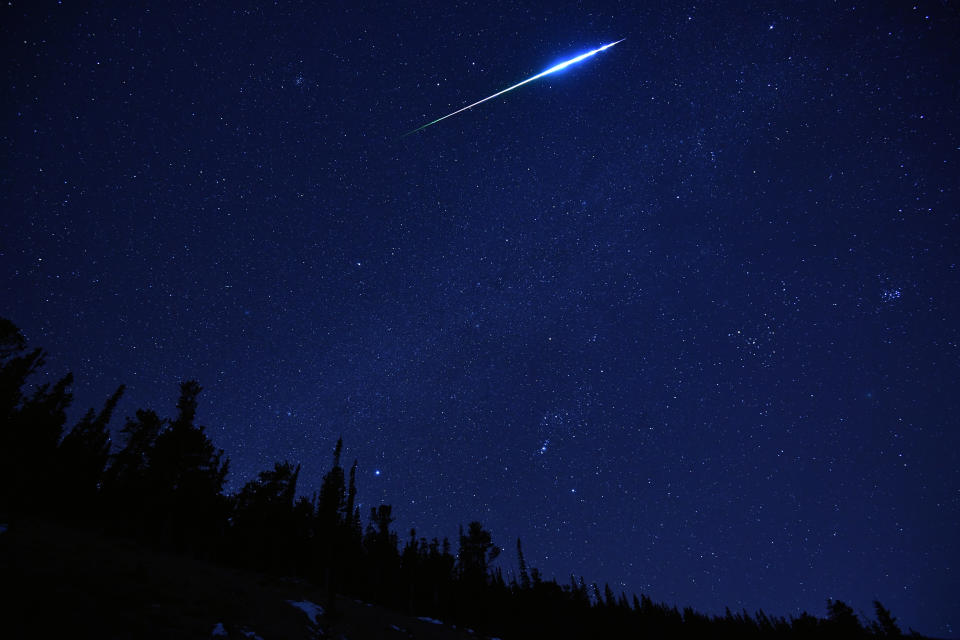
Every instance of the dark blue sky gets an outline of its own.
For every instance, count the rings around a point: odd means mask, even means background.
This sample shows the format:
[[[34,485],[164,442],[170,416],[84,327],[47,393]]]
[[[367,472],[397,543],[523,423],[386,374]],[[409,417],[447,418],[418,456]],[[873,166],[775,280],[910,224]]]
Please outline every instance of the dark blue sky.
[[[564,581],[572,573],[683,606],[824,614],[826,597],[841,598],[865,613],[877,597],[908,627],[956,638],[960,521],[960,267],[960,72],[960,19],[952,3],[722,3],[718,6],[634,2],[520,7],[513,3],[203,3],[190,7],[16,1],[0,8],[3,73],[0,194],[0,310],[52,354],[47,374],[76,373],[76,415],[126,382],[121,416],[145,405],[171,415],[180,379],[202,382],[200,419],[231,459],[231,489],[282,458],[302,462],[301,490],[315,491],[342,434],[348,459],[359,458],[362,512],[382,501],[394,504],[400,530],[455,538],[458,524],[479,518],[503,548],[508,571],[520,536],[529,563]],[[403,139],[401,134],[593,48],[621,38],[625,43]]]

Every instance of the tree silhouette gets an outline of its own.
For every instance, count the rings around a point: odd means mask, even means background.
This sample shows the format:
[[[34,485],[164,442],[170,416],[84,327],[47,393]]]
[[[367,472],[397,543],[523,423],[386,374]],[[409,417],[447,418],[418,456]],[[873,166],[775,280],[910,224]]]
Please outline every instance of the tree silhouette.
[[[148,513],[152,513],[152,509],[148,509],[149,477],[148,471],[153,447],[159,434],[166,424],[154,411],[138,409],[134,418],[128,418],[120,433],[125,442],[122,449],[111,456],[111,460],[104,474],[102,490],[102,501],[114,520],[125,520],[136,532],[141,533]]]
[[[500,549],[493,544],[491,534],[485,530],[480,522],[474,521],[469,524],[465,535],[461,527],[459,538],[459,549],[456,568],[459,581],[460,605],[456,615],[482,623],[490,619],[493,609],[490,596],[490,576],[489,571],[490,563],[498,556]]]
[[[319,495],[316,515],[317,519],[318,535],[326,542],[332,544],[336,533],[343,521],[346,504],[345,494],[346,490],[343,470],[340,464],[340,459],[343,445],[342,438],[337,441],[334,452],[332,468],[323,478]]]
[[[360,535],[360,518],[359,513],[355,508],[357,495],[356,480],[358,461],[355,459],[349,473],[349,482],[346,501],[345,505],[344,516],[347,520],[348,528],[350,531],[351,539],[355,538],[359,543]]]
[[[335,595],[339,587],[337,582],[344,560],[338,553],[347,538],[346,531],[349,519],[346,515],[346,489],[344,475],[340,462],[343,445],[342,438],[339,438],[334,449],[333,465],[330,471],[324,476],[318,498],[315,519],[315,559],[328,595],[328,608],[333,612],[336,606]]]
[[[531,583],[522,549],[522,544],[519,538],[517,540],[517,550],[519,573],[521,581],[519,586],[524,590],[529,590],[531,587]]]
[[[0,509],[22,506],[21,489],[33,461],[26,458],[31,452],[31,436],[25,432],[31,426],[24,421],[25,399],[23,388],[28,378],[44,365],[46,354],[40,347],[26,353],[26,342],[20,330],[8,319],[0,317]]]
[[[838,637],[853,638],[862,636],[864,630],[852,608],[843,601],[828,599],[827,604],[827,620],[824,626],[826,630],[831,637]]]
[[[158,515],[161,535],[179,547],[204,547],[225,513],[225,500],[221,492],[228,469],[228,461],[222,461],[224,451],[216,449],[204,432],[204,428],[194,425],[198,395],[202,389],[196,381],[181,382],[177,416],[166,428],[162,429],[148,453],[146,484],[148,505]]]
[[[44,365],[46,353],[38,347],[26,354],[26,342],[20,330],[8,319],[0,317],[0,426],[7,427],[14,412],[24,399],[22,389],[29,377]]]
[[[469,583],[482,583],[487,580],[489,565],[500,553],[500,549],[493,544],[490,533],[485,530],[480,522],[474,521],[468,525],[466,536],[461,531],[458,569],[462,580]]]
[[[258,569],[287,570],[291,568],[294,558],[289,555],[294,534],[294,517],[296,485],[300,470],[299,464],[295,467],[289,462],[275,463],[273,470],[260,472],[256,478],[245,485],[234,499],[232,532],[238,552],[245,563]]]
[[[98,414],[91,408],[63,439],[58,448],[56,469],[59,482],[59,492],[64,508],[76,515],[85,512],[89,516],[89,511],[94,505],[103,477],[104,470],[109,456],[110,442],[107,427],[116,406],[124,392],[125,387],[121,384],[107,400]]]
[[[368,575],[371,582],[369,586],[373,599],[378,602],[385,602],[395,587],[399,568],[398,541],[397,534],[390,531],[390,525],[394,522],[391,505],[383,504],[376,508],[371,508],[370,518],[364,538],[363,544],[369,561]]]
[[[420,561],[416,533],[416,529],[410,529],[409,538],[405,545],[401,554],[401,569],[403,594],[398,594],[406,610],[412,613],[415,609],[417,598],[417,586],[420,579],[419,565]]]
[[[887,638],[899,638],[903,635],[900,629],[896,623],[896,618],[892,616],[891,612],[882,605],[878,600],[874,600],[873,604],[877,620],[872,626],[874,634],[880,636]]]
[[[1,506],[5,504],[15,509],[34,511],[46,508],[54,486],[54,469],[56,452],[66,420],[66,411],[72,400],[72,394],[69,390],[74,378],[69,373],[52,385],[46,383],[39,386],[31,396],[25,398],[19,393],[9,394],[18,400],[0,429],[0,474]],[[13,380],[14,385],[19,381],[16,375]]]
[[[441,615],[446,609],[446,599],[450,593],[456,560],[450,552],[450,544],[447,538],[440,540],[433,538],[429,544],[422,544],[426,540],[421,541],[419,552],[421,557],[420,562],[425,580],[423,592],[428,610],[435,615]]]

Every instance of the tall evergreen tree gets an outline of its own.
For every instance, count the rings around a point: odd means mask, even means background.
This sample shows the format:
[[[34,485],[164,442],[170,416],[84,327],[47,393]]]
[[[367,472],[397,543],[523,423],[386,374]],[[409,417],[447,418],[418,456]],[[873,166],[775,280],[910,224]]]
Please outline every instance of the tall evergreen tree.
[[[886,638],[901,638],[903,634],[896,622],[896,618],[892,616],[891,612],[882,605],[878,600],[874,600],[873,604],[877,620],[873,627],[874,634]]]
[[[827,608],[828,616],[824,627],[831,637],[855,638],[863,635],[863,628],[852,608],[843,601],[828,599],[827,604]]]
[[[518,537],[517,542],[517,551],[520,580],[520,587],[525,591],[530,589],[531,587],[530,577],[527,571],[527,567],[523,553],[521,540]]]
[[[356,485],[356,477],[358,465],[358,460],[355,459],[351,467],[349,474],[349,481],[344,512],[345,523],[350,544],[352,548],[360,544],[361,537],[361,526],[359,510],[356,507],[357,488]],[[358,551],[356,548],[351,551]]]
[[[24,457],[29,438],[23,431],[26,425],[19,419],[25,399],[23,387],[30,376],[43,366],[46,354],[38,348],[26,353],[26,342],[21,332],[10,320],[0,317],[0,511],[19,505],[21,476],[29,468]]]
[[[346,489],[344,475],[340,462],[343,445],[342,438],[338,438],[333,457],[333,466],[323,479],[317,503],[315,522],[315,559],[328,595],[328,606],[332,611],[335,606],[335,595],[339,587],[337,581],[343,558],[338,555],[339,549],[343,546],[347,519],[345,515],[346,507]]]
[[[370,518],[364,538],[364,548],[369,560],[369,568],[368,573],[372,582],[370,587],[374,601],[383,603],[388,600],[389,592],[394,589],[399,567],[398,542],[397,534],[390,530],[390,525],[394,522],[391,505],[383,504],[376,508],[371,508]]]
[[[101,484],[110,449],[110,442],[107,427],[117,404],[124,393],[125,387],[121,384],[107,400],[98,414],[91,408],[64,438],[60,444],[57,453],[57,474],[59,478],[58,488],[65,509],[77,513],[90,509],[93,505]]]
[[[459,571],[462,579],[467,582],[485,582],[488,576],[489,564],[499,555],[500,549],[493,544],[491,534],[485,530],[480,522],[474,521],[468,525],[467,535],[463,535],[462,530],[460,536]]]
[[[332,468],[323,478],[317,504],[317,514],[318,535],[328,538],[330,542],[343,521],[346,504],[346,490],[344,474],[340,461],[343,445],[342,438],[339,438],[335,447]]]
[[[234,499],[233,522],[232,532],[237,550],[243,562],[256,568],[283,571],[290,569],[295,556],[291,555],[295,547],[294,532],[294,517],[296,485],[300,470],[299,464],[295,467],[289,462],[275,463],[273,470],[260,472],[256,478],[245,485]]]
[[[66,410],[72,401],[72,394],[69,389],[74,377],[69,373],[52,385],[48,383],[40,385],[30,397],[22,398],[0,429],[0,491],[0,508],[6,505],[15,509],[35,511],[48,508],[56,482],[56,453],[66,419]]]
[[[177,417],[158,435],[154,444],[148,451],[147,476],[147,489],[150,507],[157,510],[162,536],[181,546],[202,547],[225,515],[225,502],[221,492],[230,462],[223,459],[223,451],[216,449],[204,432],[204,427],[194,425],[197,405],[197,397],[202,389],[195,380],[181,383]]]
[[[28,378],[45,364],[46,353],[40,347],[26,353],[26,342],[20,330],[8,319],[0,317],[0,438],[6,432],[15,409],[20,406],[24,399],[23,388]]]
[[[118,452],[112,455],[104,476],[102,494],[106,508],[117,518],[125,519],[136,525],[141,525],[147,511],[146,502],[148,494],[148,467],[152,454],[152,449],[161,431],[166,425],[166,421],[151,410],[138,409],[133,418],[128,418],[120,432],[125,443]]]

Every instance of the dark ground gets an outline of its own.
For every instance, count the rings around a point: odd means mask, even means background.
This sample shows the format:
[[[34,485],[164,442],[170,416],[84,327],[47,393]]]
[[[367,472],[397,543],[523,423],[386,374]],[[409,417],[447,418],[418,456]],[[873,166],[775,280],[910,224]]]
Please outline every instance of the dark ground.
[[[245,638],[244,632],[254,632],[264,640],[292,640],[325,637],[361,640],[414,638],[428,640],[476,639],[482,636],[427,622],[375,606],[343,598],[338,599],[339,618],[333,621],[320,619],[320,626],[311,625],[304,613],[286,602],[307,600],[325,606],[326,594],[304,581],[264,576],[256,573],[221,567],[206,561],[150,549],[128,539],[112,536],[97,530],[36,520],[19,520],[8,524],[8,530],[0,535],[0,580],[7,594],[2,597],[0,636],[8,639],[31,638],[211,638],[215,624],[222,623],[231,638]]]

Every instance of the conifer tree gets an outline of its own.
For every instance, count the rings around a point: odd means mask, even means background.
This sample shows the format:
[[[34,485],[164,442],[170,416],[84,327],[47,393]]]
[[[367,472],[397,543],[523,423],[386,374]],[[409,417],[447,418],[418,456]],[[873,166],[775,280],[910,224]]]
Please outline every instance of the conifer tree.
[[[328,596],[328,607],[333,612],[335,607],[335,596],[339,587],[337,581],[340,570],[339,564],[341,559],[338,553],[344,543],[346,518],[346,489],[344,475],[340,462],[343,445],[342,438],[338,438],[333,457],[333,466],[323,479],[317,502],[315,521],[315,539],[317,564]]]
[[[10,507],[20,507],[30,505],[21,491],[30,488],[24,476],[38,470],[35,465],[42,461],[30,459],[36,447],[31,433],[32,427],[29,417],[32,412],[27,407],[27,399],[23,389],[29,377],[44,365],[46,354],[40,347],[26,353],[26,342],[21,332],[10,320],[0,317],[0,510]],[[43,399],[35,394],[36,401]]]
[[[371,508],[370,519],[364,539],[364,547],[369,559],[369,572],[372,582],[370,586],[374,600],[378,602],[384,602],[387,598],[387,592],[394,587],[397,572],[399,568],[398,543],[397,534],[390,531],[390,525],[394,522],[391,505],[382,504],[376,508]]]
[[[827,608],[828,614],[825,627],[831,637],[836,637],[854,638],[862,635],[863,629],[857,617],[852,608],[843,601],[828,599],[827,604]]]
[[[346,490],[343,470],[340,464],[340,460],[343,444],[341,437],[336,444],[333,457],[333,465],[331,469],[324,477],[322,481],[317,506],[317,517],[318,533],[320,537],[327,538],[326,542],[332,543],[336,531],[343,522],[346,503]]]
[[[359,462],[355,459],[349,473],[349,481],[344,509],[342,528],[342,539],[344,562],[352,567],[346,574],[352,576],[355,582],[359,577],[359,567],[362,550],[362,529],[359,509],[356,506],[357,489],[356,484],[356,475]]]
[[[531,588],[530,577],[528,573],[523,553],[521,540],[518,537],[517,542],[517,550],[520,579],[520,586],[525,592]]]
[[[886,638],[899,638],[903,636],[902,632],[896,623],[896,618],[892,616],[891,612],[882,605],[878,600],[874,600],[873,604],[877,620],[874,626],[874,634]]]
[[[52,385],[46,383],[39,386],[30,397],[21,399],[19,406],[14,407],[9,417],[0,428],[0,468],[0,507],[6,504],[14,508],[34,511],[47,508],[56,483],[55,465],[56,452],[66,420],[66,411],[72,400],[72,394],[69,390],[74,378],[69,373]]]
[[[196,381],[181,382],[177,416],[158,436],[148,453],[147,474],[147,488],[150,507],[157,510],[163,535],[178,545],[204,546],[205,540],[217,526],[217,521],[225,515],[225,502],[221,492],[230,462],[223,460],[223,451],[216,449],[204,432],[204,427],[194,425],[197,406],[197,397],[202,389]]]
[[[284,570],[288,569],[294,557],[290,555],[293,538],[296,485],[301,465],[293,466],[290,462],[275,463],[273,470],[260,472],[257,477],[246,484],[235,497],[234,503],[232,532],[243,563],[262,569]]]
[[[26,354],[26,342],[20,330],[8,319],[0,317],[0,438],[6,432],[15,409],[20,406],[24,398],[22,389],[28,378],[45,364],[46,353],[38,347]]]
[[[120,432],[125,444],[119,451],[112,455],[104,476],[102,494],[106,506],[115,517],[124,518],[136,524],[141,523],[146,511],[145,501],[147,496],[148,467],[152,454],[152,449],[159,434],[166,424],[154,411],[138,409],[133,418],[128,418]]]
[[[610,583],[605,583],[604,590],[604,598],[603,602],[606,607],[612,609],[617,607],[617,601],[613,591],[609,584]]]
[[[356,483],[356,476],[358,463],[355,459],[349,473],[349,482],[345,507],[345,516],[352,519],[354,515],[357,492]],[[351,519],[351,529],[354,523]]]
[[[80,421],[63,439],[58,448],[57,455],[57,474],[64,507],[74,513],[91,508],[100,488],[110,449],[110,441],[107,427],[117,404],[124,393],[125,387],[121,384],[106,401],[101,411],[97,414],[91,407]]]
[[[468,525],[467,535],[463,534],[461,529],[460,541],[459,562],[458,567],[461,579],[468,583],[484,583],[488,577],[489,564],[499,555],[500,549],[493,544],[491,534],[485,530],[480,522],[474,521]]]
[[[401,594],[402,600],[408,612],[412,613],[415,608],[417,587],[420,579],[419,573],[419,558],[418,547],[415,529],[411,528],[409,532],[409,538],[405,545],[401,554],[400,562],[402,578],[402,582],[405,588]]]

